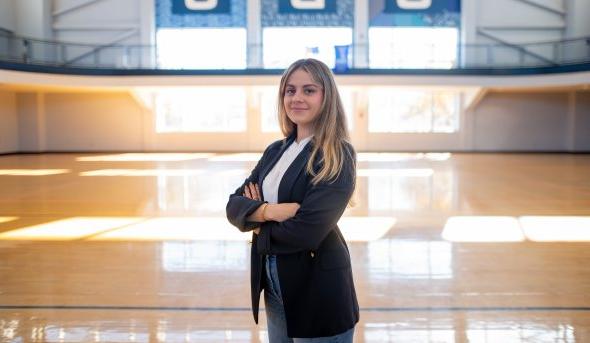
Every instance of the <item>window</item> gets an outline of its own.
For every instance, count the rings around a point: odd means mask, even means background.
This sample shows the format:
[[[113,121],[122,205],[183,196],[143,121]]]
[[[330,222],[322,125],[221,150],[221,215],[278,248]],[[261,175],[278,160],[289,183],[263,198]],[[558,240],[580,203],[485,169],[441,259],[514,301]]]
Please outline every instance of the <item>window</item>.
[[[401,133],[424,132],[434,132],[449,133],[456,132],[458,127],[460,93],[452,91],[406,90],[391,88],[370,88],[369,93],[369,104],[368,108],[369,120],[369,132],[392,132]]]
[[[301,58],[315,58],[320,60],[327,64],[330,68],[334,68],[335,64],[335,46],[352,45],[352,29],[344,27],[269,27],[263,29],[263,62],[264,68],[275,68],[280,69],[288,67],[294,61]]]
[[[247,34],[245,28],[210,28],[170,29],[157,30],[157,54],[158,68],[169,69],[245,69],[247,65]]]
[[[369,32],[369,68],[383,68],[450,69],[457,65],[458,38],[458,30],[454,28],[435,28],[385,27],[370,27]]]
[[[175,88],[156,91],[154,97],[156,116],[156,126],[157,132],[242,132],[246,130],[246,116],[247,102],[245,89],[241,87],[194,87],[192,88]]]

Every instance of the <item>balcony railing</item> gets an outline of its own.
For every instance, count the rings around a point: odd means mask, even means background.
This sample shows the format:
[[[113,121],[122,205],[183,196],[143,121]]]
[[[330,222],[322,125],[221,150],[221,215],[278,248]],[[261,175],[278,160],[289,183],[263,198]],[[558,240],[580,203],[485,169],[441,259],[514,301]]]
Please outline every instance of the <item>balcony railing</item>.
[[[175,68],[160,68],[157,58],[156,46],[134,45],[99,45],[59,42],[22,37],[0,31],[0,61],[23,64],[72,68],[113,69],[137,69],[154,70],[187,69],[182,66]],[[463,44],[457,47],[455,59],[449,60],[448,55],[442,59],[437,56],[437,48],[432,46],[415,45],[422,52],[426,51],[431,54],[425,59],[429,62],[421,69],[430,69],[515,68],[548,67],[590,63],[590,36],[580,38],[514,45],[504,43],[482,44]],[[391,69],[404,69],[403,63],[398,61],[392,56]],[[261,46],[251,46],[248,50],[261,51]],[[353,59],[350,68],[354,69],[357,65]],[[357,55],[352,52],[351,56]]]

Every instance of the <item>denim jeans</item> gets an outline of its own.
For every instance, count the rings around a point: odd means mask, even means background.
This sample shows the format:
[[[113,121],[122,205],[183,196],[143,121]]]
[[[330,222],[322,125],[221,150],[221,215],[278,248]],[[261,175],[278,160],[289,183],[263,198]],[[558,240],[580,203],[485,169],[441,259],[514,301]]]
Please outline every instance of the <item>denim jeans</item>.
[[[270,255],[266,257],[266,281],[267,286],[264,292],[265,305],[265,309],[267,320],[269,343],[353,343],[354,327],[343,333],[333,336],[328,337],[306,338],[289,338],[287,334],[286,319],[281,294],[276,261],[276,256]]]

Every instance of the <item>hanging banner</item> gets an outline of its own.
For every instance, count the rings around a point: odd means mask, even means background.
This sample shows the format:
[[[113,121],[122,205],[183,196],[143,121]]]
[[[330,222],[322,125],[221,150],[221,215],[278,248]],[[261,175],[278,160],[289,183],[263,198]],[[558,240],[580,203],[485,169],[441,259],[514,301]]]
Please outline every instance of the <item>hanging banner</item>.
[[[369,7],[370,26],[400,26],[421,27],[459,27],[461,11],[460,0],[373,0],[369,2]]]
[[[319,27],[353,27],[354,4],[354,0],[261,0],[261,21],[263,27],[274,27],[301,26],[308,27],[312,26]]]
[[[172,14],[210,14],[214,13],[219,14],[227,14],[231,13],[230,8],[230,0],[172,0]]]
[[[328,14],[337,13],[336,8],[336,0],[279,0],[279,13],[321,13]]]
[[[156,0],[156,26],[159,28],[183,28],[246,27],[246,1],[240,0]]]

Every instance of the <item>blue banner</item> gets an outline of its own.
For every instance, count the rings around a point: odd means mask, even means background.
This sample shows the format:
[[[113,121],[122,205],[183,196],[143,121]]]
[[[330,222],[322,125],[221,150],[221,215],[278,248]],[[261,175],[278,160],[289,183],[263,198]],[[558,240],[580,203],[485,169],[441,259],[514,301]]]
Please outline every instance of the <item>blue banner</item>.
[[[172,0],[172,13],[175,14],[231,14],[230,4],[230,0]]]
[[[246,27],[246,1],[242,0],[218,0],[214,1],[194,0],[156,0],[156,26],[159,28],[203,28],[242,27]]]
[[[283,14],[312,13],[319,13],[328,14],[337,13],[336,0],[279,0],[279,13]]]
[[[461,5],[461,0],[373,0],[369,2],[369,8],[370,26],[379,26],[390,27],[394,26],[401,27],[460,27]]]
[[[384,12],[389,13],[407,14],[412,13],[421,13],[433,15],[446,12],[452,12],[456,13],[460,12],[460,0],[386,0]]]
[[[261,0],[261,15],[262,27],[348,27],[352,27],[354,22],[353,18],[354,12],[354,0]]]

